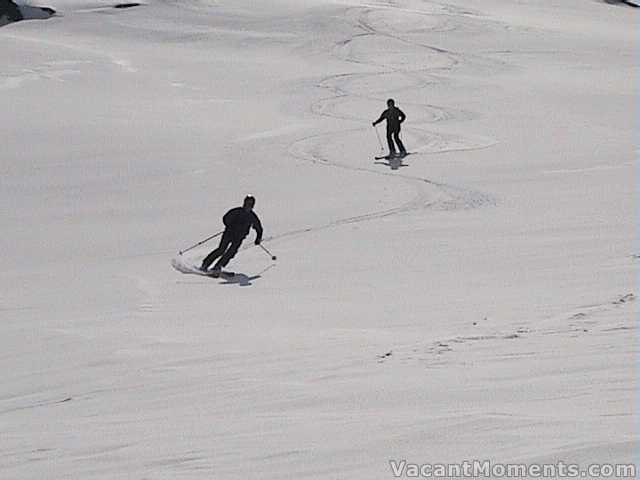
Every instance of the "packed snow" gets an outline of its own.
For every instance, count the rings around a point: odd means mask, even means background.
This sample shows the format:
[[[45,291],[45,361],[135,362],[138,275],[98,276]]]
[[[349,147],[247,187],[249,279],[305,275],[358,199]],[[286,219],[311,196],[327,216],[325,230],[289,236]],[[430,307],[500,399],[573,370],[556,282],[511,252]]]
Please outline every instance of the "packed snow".
[[[635,241],[636,11],[631,2],[588,0],[176,0],[152,0],[127,9],[103,0],[35,0],[29,6],[55,9],[53,18],[15,22],[0,28],[3,64],[0,73],[2,136],[0,187],[3,265],[0,280],[0,341],[3,377],[0,393],[0,479],[394,479],[393,465],[489,460],[494,463],[557,464],[630,463],[635,460],[637,339],[635,277],[640,252]],[[265,230],[264,245],[278,260],[254,245],[252,232],[228,268],[238,274],[232,279],[187,274],[217,245],[218,237],[182,254],[177,253],[222,229],[221,217],[251,192]],[[372,127],[390,97],[408,115],[401,134],[410,156],[385,160],[385,126]]]

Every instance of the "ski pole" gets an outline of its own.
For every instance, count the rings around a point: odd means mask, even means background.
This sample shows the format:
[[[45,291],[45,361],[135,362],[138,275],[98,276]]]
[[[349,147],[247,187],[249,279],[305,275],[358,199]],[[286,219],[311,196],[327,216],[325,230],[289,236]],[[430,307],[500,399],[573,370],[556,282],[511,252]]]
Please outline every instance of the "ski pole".
[[[221,231],[217,233],[193,245],[179,252],[180,255],[199,246],[216,237],[221,235],[224,231]]]
[[[379,134],[377,126],[374,126],[374,127],[376,134],[380,147],[381,152],[385,151]]]
[[[274,255],[267,249],[261,244],[259,244],[259,245],[265,253],[266,253],[271,256],[271,259],[275,261],[278,258]]]

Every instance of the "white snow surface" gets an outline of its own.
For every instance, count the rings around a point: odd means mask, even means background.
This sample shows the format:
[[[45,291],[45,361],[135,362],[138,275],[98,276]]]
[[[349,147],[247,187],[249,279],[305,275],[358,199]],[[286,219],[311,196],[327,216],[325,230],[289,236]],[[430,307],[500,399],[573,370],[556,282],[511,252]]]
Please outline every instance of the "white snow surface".
[[[3,264],[0,279],[0,353],[3,375],[0,392],[0,479],[393,479],[389,462],[450,463],[476,459],[507,463],[625,463],[634,461],[636,380],[635,199],[636,10],[623,4],[591,0],[207,0],[145,1],[139,8],[119,9],[103,0],[49,0],[56,17],[2,26],[0,192]],[[236,282],[180,273],[170,266],[180,251],[221,229],[221,216],[253,192],[265,230],[265,246],[279,258],[275,262],[249,238],[229,267],[247,281]],[[372,125],[391,96],[407,115],[402,135],[411,155],[390,165],[373,160],[381,151]],[[216,245],[217,239],[184,254],[180,262],[196,265]]]

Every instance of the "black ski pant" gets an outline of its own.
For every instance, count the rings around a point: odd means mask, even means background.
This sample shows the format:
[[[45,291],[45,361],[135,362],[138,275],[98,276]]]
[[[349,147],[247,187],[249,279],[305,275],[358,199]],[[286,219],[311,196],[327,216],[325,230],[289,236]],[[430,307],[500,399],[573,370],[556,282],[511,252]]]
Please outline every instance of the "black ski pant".
[[[244,237],[235,235],[226,230],[225,231],[222,236],[218,247],[206,256],[202,263],[202,269],[207,269],[219,256],[220,258],[214,267],[224,268],[228,263],[236,254],[244,239]]]
[[[406,153],[405,147],[399,137],[400,129],[387,129],[387,140],[390,154],[395,154],[396,150],[394,143],[394,139],[397,145],[400,152],[402,153]]]

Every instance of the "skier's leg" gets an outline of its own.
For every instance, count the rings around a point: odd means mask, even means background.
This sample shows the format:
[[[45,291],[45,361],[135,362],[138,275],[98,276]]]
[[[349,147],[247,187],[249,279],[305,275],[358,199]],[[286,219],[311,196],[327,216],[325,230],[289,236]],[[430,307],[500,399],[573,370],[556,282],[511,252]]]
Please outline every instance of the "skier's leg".
[[[387,139],[389,151],[389,156],[395,155],[395,147],[392,136],[393,132],[392,130],[387,129]]]
[[[222,236],[218,247],[207,255],[207,257],[202,261],[201,270],[207,270],[212,263],[225,252],[227,248],[232,241],[232,239],[225,231]]]
[[[231,240],[231,244],[218,261],[214,267],[214,270],[225,268],[228,263],[236,254],[242,243],[245,238],[235,238]]]
[[[396,143],[401,154],[406,154],[406,150],[399,136],[400,130],[394,132],[394,139]]]

